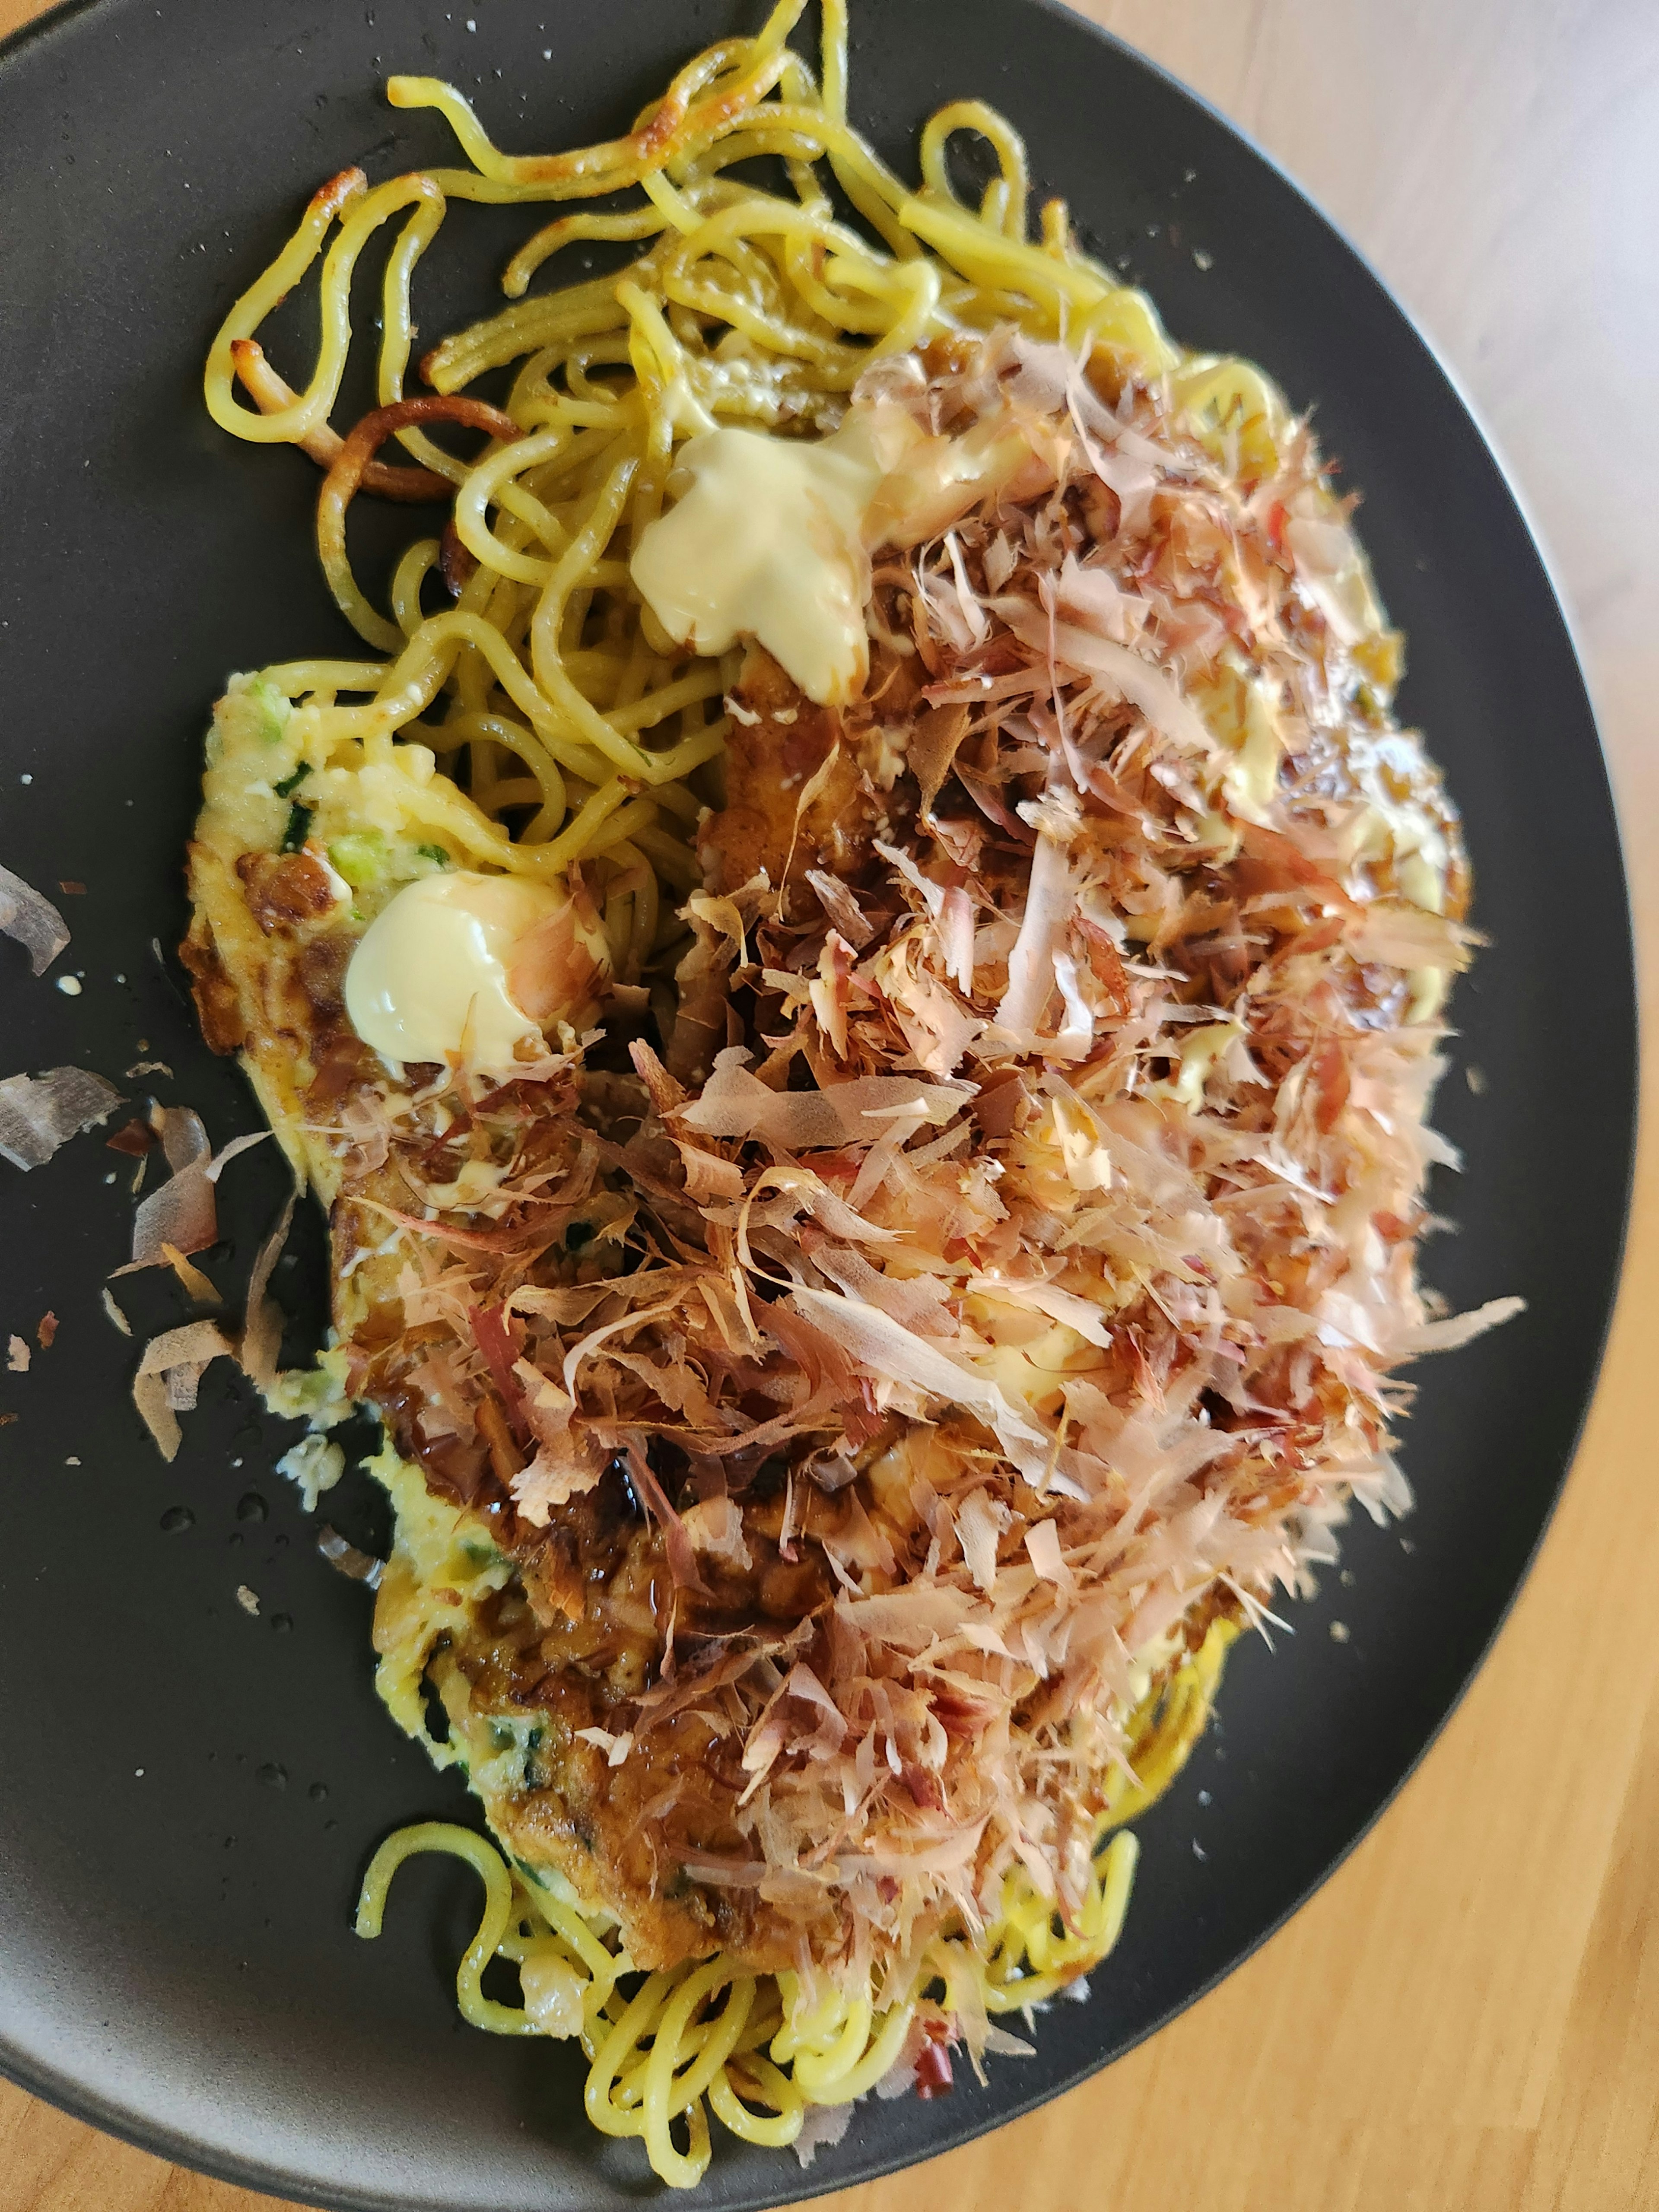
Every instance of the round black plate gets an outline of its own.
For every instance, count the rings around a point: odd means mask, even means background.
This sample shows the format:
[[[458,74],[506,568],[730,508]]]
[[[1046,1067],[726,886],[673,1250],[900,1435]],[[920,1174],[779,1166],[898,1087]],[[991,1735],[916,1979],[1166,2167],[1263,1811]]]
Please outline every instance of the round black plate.
[[[1217,118],[1133,54],[1038,0],[863,0],[854,8],[854,111],[902,168],[923,114],[947,97],[987,95],[1028,132],[1040,181],[1067,194],[1097,248],[1148,285],[1182,338],[1257,357],[1304,404],[1365,502],[1362,525],[1387,604],[1411,635],[1404,712],[1424,726],[1467,814],[1488,951],[1456,999],[1459,1041],[1437,1117],[1470,1164],[1433,1192],[1461,1231],[1431,1247],[1429,1274],[1457,1307],[1519,1291],[1524,1318],[1423,1372],[1406,1459],[1421,1506],[1402,1532],[1359,1526],[1293,1637],[1237,1652],[1217,1728],[1144,1831],[1143,1867],[1123,1942],[1089,1999],[1041,2020],[1036,2058],[996,2062],[989,2089],[860,2108],[844,2142],[802,2175],[791,2157],[720,2140],[702,2200],[757,2208],[884,2172],[961,2141],[1081,2080],[1190,2001],[1257,1944],[1346,1852],[1424,1750],[1492,1637],[1551,1511],[1591,1387],[1618,1265],[1631,1157],[1634,1049],[1631,957],[1617,837],[1590,709],[1552,587],[1499,469],[1439,366],[1369,270],[1285,179]],[[100,1312],[99,1287],[127,1245],[127,1164],[88,1135],[27,1177],[0,1164],[1,1335],[60,1316],[57,1344],[1,1386],[0,1662],[0,2064],[25,2086],[154,2149],[276,2194],[328,2203],[505,2211],[621,2205],[653,2190],[641,2151],[589,2130],[569,2051],[475,2034],[455,2017],[452,1966],[473,1923],[471,1876],[429,1861],[402,1875],[380,1944],[357,1943],[349,1917],[365,1856],[392,1826],[467,1805],[392,1729],[373,1696],[367,1595],[323,1564],[294,1492],[270,1470],[285,1439],[220,1366],[170,1469],[144,1439],[126,1395],[134,1351]],[[458,80],[509,145],[548,147],[622,128],[690,50],[758,20],[757,0],[100,0],[54,15],[0,53],[0,860],[48,889],[65,878],[82,996],[64,996],[0,942],[0,1074],[75,1060],[148,1090],[198,1106],[218,1142],[258,1122],[240,1077],[203,1048],[169,953],[185,921],[179,873],[206,709],[228,670],[353,647],[324,592],[310,544],[312,465],[222,436],[200,405],[199,365],[212,329],[329,173],[358,161],[375,178],[453,155],[435,117],[392,113],[378,88],[397,69]],[[431,337],[495,303],[495,272],[536,213],[457,209],[422,278],[417,308]],[[206,1262],[231,1287],[281,1197],[270,1146],[228,1171],[222,1213],[233,1248]],[[279,1280],[299,1357],[319,1327],[320,1233],[311,1222]],[[140,1335],[182,1317],[179,1292],[153,1276],[120,1286]],[[361,1476],[326,1508],[349,1534],[372,1538],[375,1508]]]

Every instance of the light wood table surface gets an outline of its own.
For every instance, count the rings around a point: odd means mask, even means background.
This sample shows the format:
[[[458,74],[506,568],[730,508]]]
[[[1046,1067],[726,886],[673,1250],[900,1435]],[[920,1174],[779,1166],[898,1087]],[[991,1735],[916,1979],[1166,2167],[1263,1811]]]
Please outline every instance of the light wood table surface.
[[[1311,1905],[1218,1990],[1106,2074],[1041,2112],[919,2171],[820,2201],[836,2212],[887,2212],[937,2203],[981,2212],[1619,2212],[1659,2205],[1659,1644],[1648,1632],[1659,1589],[1659,1471],[1647,1389],[1659,1342],[1659,1224],[1651,1140],[1643,1162],[1623,1299],[1588,1434],[1544,1552],[1490,1663],[1400,1802]],[[1659,7],[1651,0],[1089,0],[1088,11],[1200,90],[1280,159],[1368,254],[1462,375],[1512,467],[1552,555],[1586,655],[1622,810],[1650,1015],[1659,944]],[[250,2212],[270,2201],[161,2163],[0,2084],[0,2212]],[[0,32],[39,12],[33,0],[0,0]]]

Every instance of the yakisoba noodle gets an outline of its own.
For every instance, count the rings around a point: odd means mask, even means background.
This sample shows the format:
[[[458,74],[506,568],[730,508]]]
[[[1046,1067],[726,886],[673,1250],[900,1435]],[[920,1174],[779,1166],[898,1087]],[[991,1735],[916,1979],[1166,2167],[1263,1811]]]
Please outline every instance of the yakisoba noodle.
[[[500,151],[454,88],[398,76],[393,105],[436,108],[472,166],[404,176],[374,188],[349,170],[325,186],[291,240],[220,331],[205,380],[214,419],[235,436],[301,447],[326,472],[318,508],[318,550],[343,617],[377,657],[266,670],[233,709],[264,697],[295,764],[276,791],[344,770],[356,799],[396,815],[443,862],[561,885],[576,871],[592,891],[616,982],[647,997],[665,1035],[721,969],[718,932],[746,958],[756,915],[732,884],[684,903],[706,884],[701,837],[736,714],[774,737],[796,721],[796,707],[739,697],[742,650],[701,656],[669,635],[630,579],[630,562],[685,487],[673,479],[678,447],[718,425],[828,438],[847,416],[855,386],[884,399],[881,365],[970,380],[975,347],[1048,392],[1052,434],[1089,454],[1119,519],[1147,511],[1168,453],[1137,428],[1130,398],[1180,429],[1195,515],[1211,493],[1274,557],[1313,580],[1287,617],[1286,659],[1328,635],[1352,675],[1340,771],[1315,763],[1346,811],[1318,866],[1293,854],[1271,811],[1283,763],[1316,743],[1204,607],[1182,617],[1200,640],[1212,619],[1204,712],[1226,734],[1216,741],[1164,670],[1127,650],[1138,614],[1103,571],[1057,559],[1027,611],[1006,595],[1046,526],[1027,501],[1026,551],[989,521],[969,549],[976,585],[953,528],[904,572],[875,574],[869,634],[891,658],[921,654],[935,717],[964,702],[1053,692],[1054,748],[1126,820],[1139,745],[1170,748],[1156,769],[1181,839],[1255,884],[1250,913],[1291,933],[1323,866],[1346,872],[1305,958],[1331,958],[1345,928],[1364,973],[1405,981],[1356,984],[1407,1042],[1389,1173],[1413,1191],[1431,1141],[1419,1127],[1466,889],[1454,816],[1388,712],[1398,645],[1326,487],[1304,427],[1257,369],[1181,352],[1146,299],[1079,252],[1059,200],[1036,211],[1034,239],[1025,152],[1007,121],[975,100],[946,106],[927,125],[911,191],[850,127],[844,0],[825,0],[819,77],[788,43],[805,0],[782,0],[755,37],[726,40],[693,58],[625,137],[556,156]],[[1125,1825],[1173,1778],[1206,1722],[1227,1644],[1260,1597],[1227,1567],[1155,1621],[1135,1615],[1138,1652],[1153,1651],[1116,1706],[1118,1747],[1099,1782],[1091,1832],[1068,1844],[1073,1887],[1058,1896],[1039,1853],[1006,1864],[994,1905],[945,1917],[915,1954],[889,1942],[860,1975],[753,1972],[722,1950],[642,1975],[616,1915],[584,1908],[564,1879],[471,1832],[428,1823],[391,1837],[362,1889],[359,1932],[377,1934],[389,1885],[411,1853],[451,1851],[483,1884],[483,1917],[458,1972],[458,1999],[473,2025],[499,2033],[577,2033],[590,2062],[585,2105],[593,2125],[643,2141],[655,2172],[690,2185],[710,2158],[711,2110],[732,2133],[786,2145],[810,2108],[848,2105],[906,2062],[926,2089],[931,2048],[967,2022],[975,2062],[1008,2042],[999,2019],[1041,2003],[1105,1957],[1123,1923],[1136,1846]],[[1086,918],[1090,967],[1027,926],[1066,870],[1042,856],[1077,833],[1077,807],[1060,785],[1021,802],[1016,817],[964,746],[959,720],[936,773],[913,757],[923,814],[958,752],[963,788],[1012,836],[1037,828],[997,1021],[971,1025],[1033,1054],[1056,1162],[1079,1191],[1103,1193],[1125,1173],[1156,1176],[1140,1122],[1115,1131],[1109,1146],[1100,1098],[1057,1073],[1109,1002],[1116,1019],[1173,972],[1157,964],[1183,930],[1218,933],[1212,995],[1250,939],[1219,890],[1195,908],[1152,869],[1112,927]],[[416,1473],[388,1450],[384,1471],[407,1553],[405,1614],[381,1642],[381,1691],[400,1723],[425,1740],[421,1691],[446,1608],[491,1601],[509,1570],[482,1524],[433,1507]],[[579,204],[538,229],[507,264],[502,313],[443,341],[421,363],[425,393],[408,392],[412,281],[451,199]],[[1209,1019],[1201,992],[1161,1000],[1124,1093],[1196,1114],[1212,1079],[1246,1088],[1264,1082],[1238,1018]],[[1241,1240],[1285,1191],[1322,1195],[1279,1139],[1317,1147],[1357,1093],[1331,1061],[1285,1060],[1269,1087],[1273,1129],[1259,1188],[1231,1153],[1218,1170],[1218,1208],[1238,1202]],[[788,1152],[750,1185],[722,1139],[750,1075],[697,1069],[708,1088],[689,1109],[684,1086],[647,1049],[636,1064],[657,1113],[710,1192],[742,1193],[737,1248],[775,1293],[748,1241],[758,1200],[788,1186]],[[811,879],[836,927],[811,980],[783,969],[763,980],[846,1051],[854,962],[848,939],[864,921],[843,888],[817,870]],[[413,543],[396,564],[384,605],[355,574],[347,543],[357,492],[453,503],[443,533]],[[396,226],[381,286],[376,408],[343,439],[330,425],[351,342],[350,285],[357,262],[383,227]],[[1388,1278],[1391,1331],[1356,1340],[1383,1362],[1435,1342],[1414,1291],[1410,1220],[1374,1210],[1365,1265]],[[453,1665],[445,1690],[452,1735],[433,1755],[462,1764],[495,1817],[485,1769],[521,1758],[526,1790],[537,1733],[476,1711]],[[972,1004],[976,930],[960,886],[878,843]],[[918,1173],[957,1157],[967,1125],[905,1153],[929,1104],[874,1146],[848,1201],[824,1188],[815,1218],[883,1237],[860,1216],[896,1160]],[[320,341],[309,379],[295,390],[264,356],[257,333],[320,258]],[[994,1268],[957,1285],[963,1311],[1029,1291],[1036,1321],[1084,1346],[1109,1342],[1085,1301],[1041,1275],[1011,1287]],[[1323,1470],[1345,1498],[1349,1487],[1398,1504],[1375,1376],[1354,1381],[1353,1450]],[[1144,716],[1109,772],[1078,752],[1062,697],[1062,663],[1085,678],[1078,699],[1130,702]],[[1071,1401],[1051,1443],[987,1384],[975,1402],[1028,1480],[1046,1485],[1064,1460]],[[1317,1487],[1279,1496],[1264,1452],[1260,1508],[1279,1552],[1297,1566],[1322,1554]],[[563,248],[581,243],[637,246],[623,272],[531,295],[528,286]],[[988,1591],[1008,1510],[961,1504],[957,1535],[978,1589]],[[1028,1531],[1028,1587],[1073,1589],[1073,1568],[1041,1519]],[[951,142],[974,133],[991,147],[996,173],[972,206],[957,193]],[[888,1004],[933,1005],[934,1019],[963,1020],[906,959],[884,973]],[[988,606],[1011,641],[996,669],[952,684],[950,655],[968,653],[988,635]],[[1291,1370],[1316,1298],[1310,1261],[1277,1323]],[[522,2006],[486,1996],[481,1977],[492,1958],[514,1962]],[[782,165],[787,191],[763,191],[733,172],[757,156]],[[799,1283],[795,1304],[844,1329],[841,1300]],[[550,1507],[520,1466],[511,1493],[531,1523]],[[362,1201],[383,1229],[426,1225],[380,1197]],[[1256,483],[1282,476],[1297,506],[1251,504]],[[1138,1334],[1132,1350],[1148,1402],[1164,1389]],[[479,1333],[498,1379],[511,1368],[512,1339]],[[1102,415],[1089,375],[1127,396],[1116,417]],[[512,380],[499,404],[467,388],[503,369]],[[1055,988],[1066,1027],[1036,1036]],[[796,836],[823,779],[814,774],[794,808]],[[463,460],[432,434],[484,441]],[[1178,1246],[1159,1264],[1204,1281]],[[434,1510],[448,1516],[423,1553],[420,1532]],[[648,1496],[655,1480],[641,1453],[629,1462]],[[295,798],[291,853],[312,818]]]
[[[629,595],[622,556],[660,510],[676,436],[720,420],[827,426],[872,356],[904,352],[943,332],[1017,323],[1037,335],[1124,350],[1153,370],[1178,365],[1148,301],[1076,252],[1060,203],[1042,209],[1040,245],[1030,245],[1024,148],[1007,122],[975,100],[943,109],[923,134],[924,191],[909,192],[846,122],[845,7],[825,8],[823,91],[787,40],[805,0],[782,0],[756,39],[722,41],[690,64],[631,137],[565,156],[512,157],[494,148],[461,94],[434,79],[398,76],[387,84],[393,106],[437,107],[477,167],[397,178],[373,190],[352,170],[318,192],[290,243],[228,315],[210,354],[204,388],[213,419],[240,438],[300,444],[330,465],[317,523],[319,554],[341,611],[385,661],[299,663],[265,671],[265,679],[303,708],[306,754],[319,763],[350,749],[394,771],[393,737],[438,703],[471,804],[430,808],[430,825],[480,862],[550,878],[578,860],[604,860],[617,971],[636,978],[672,922],[672,899],[699,879],[686,836],[702,803],[685,779],[721,751],[728,723],[714,708],[734,672],[714,664],[663,682],[670,645]],[[422,365],[436,396],[406,398],[412,278],[450,200],[580,200],[633,185],[647,195],[636,210],[561,216],[520,249],[503,281],[512,296],[562,246],[582,240],[652,240],[626,272],[532,298],[438,346]],[[439,538],[411,544],[392,580],[392,619],[369,603],[345,556],[345,511],[382,442],[393,438],[428,472],[380,471],[375,489],[392,497],[430,498],[434,475],[456,486],[453,535],[476,568],[448,611],[422,614],[421,585],[445,558]],[[403,221],[381,283],[377,410],[343,442],[328,428],[349,346],[352,272],[377,229]],[[313,375],[296,395],[264,360],[255,333],[321,255],[321,339]],[[956,198],[945,155],[957,131],[988,136],[1000,165],[978,212]],[[1252,420],[1273,404],[1255,370],[1227,363],[1214,404]],[[783,158],[796,198],[784,201],[726,174],[761,154]],[[434,420],[466,423],[491,435],[482,457],[463,464],[420,427]],[[820,161],[884,242],[885,252],[834,217]],[[520,362],[503,409],[459,396],[479,375]],[[611,617],[604,647],[580,644],[596,602]],[[710,319],[747,342],[740,356],[705,342]],[[535,809],[516,837],[500,817]]]
[[[1055,1911],[1022,1869],[1006,1876],[1000,1917],[972,1944],[959,1936],[934,1942],[913,1990],[883,2008],[831,1993],[802,2012],[787,1974],[774,1987],[720,1960],[648,1975],[631,1995],[620,1986],[628,1963],[528,1869],[514,1869],[476,1832],[438,1821],[401,1829],[379,1848],[365,1875],[356,1926],[360,1936],[378,1937],[392,1876],[409,1856],[428,1851],[449,1852],[472,1865],[485,1887],[484,1914],[456,1973],[459,2008],[471,2026],[503,2035],[545,2033],[524,2010],[485,1997],[480,1977],[491,1958],[567,1964],[580,1977],[580,2041],[591,2063],[584,2102],[592,2124],[607,2134],[643,2136],[653,2169],[667,2182],[690,2186],[702,2176],[710,2152],[703,2098],[732,2133],[763,2145],[786,2146],[799,2134],[807,2105],[848,2103],[876,2086],[898,2057],[921,1995],[935,1994],[950,2011],[969,2002],[994,2017],[1047,2002],[1111,1952],[1121,1928],[1135,1864],[1137,1843],[1124,1824],[1153,1802],[1179,1770],[1206,1719],[1233,1624],[1218,1620],[1200,1648],[1135,1715],[1131,1735],[1134,1781],[1115,1773],[1095,1834],[1095,1879],[1072,1928],[1056,1928]],[[690,2132],[690,2155],[677,2148],[670,2128],[682,2120]]]

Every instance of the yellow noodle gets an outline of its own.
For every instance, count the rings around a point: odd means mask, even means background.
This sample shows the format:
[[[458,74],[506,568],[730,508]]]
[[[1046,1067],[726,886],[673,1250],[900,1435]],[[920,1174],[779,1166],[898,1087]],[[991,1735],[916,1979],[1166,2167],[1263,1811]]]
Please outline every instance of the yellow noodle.
[[[421,198],[388,258],[382,286],[382,342],[377,372],[377,395],[380,406],[388,406],[404,398],[404,381],[414,335],[410,307],[410,289],[414,270],[443,221],[447,204],[441,188],[428,177],[433,191]],[[468,464],[446,453],[417,428],[410,426],[396,434],[399,442],[422,464],[458,484],[465,479]]]
[[[389,1885],[398,1867],[411,1855],[435,1850],[464,1859],[478,1873],[485,1887],[485,1906],[477,1933],[464,1955],[457,1972],[458,1997],[463,2014],[472,2024],[498,2033],[537,2033],[538,2030],[522,2011],[505,2007],[483,1996],[482,1972],[499,1948],[509,1923],[513,1899],[512,1883],[505,1863],[490,1844],[472,1832],[451,1823],[430,1822],[399,1830],[381,1844],[365,1875],[356,1922],[356,1933],[369,1940],[380,1936]]]
[[[232,343],[251,336],[299,282],[315,259],[339,207],[362,198],[368,186],[360,175],[339,200],[321,192],[312,201],[292,239],[256,283],[235,302],[210,348],[204,375],[205,401],[215,422],[234,434],[256,442],[282,443],[299,437],[326,412],[337,386],[325,384],[325,362],[319,358],[311,389],[278,415],[264,416],[235,401]],[[325,389],[328,397],[319,416],[316,397]]]
[[[539,157],[510,156],[495,149],[465,98],[453,88],[431,77],[395,76],[387,81],[387,98],[395,107],[437,107],[443,114],[478,173],[494,184],[532,188],[541,198],[585,198],[636,183],[647,169],[659,165],[653,151],[641,152],[630,140],[619,140],[567,158],[564,174],[550,179]],[[748,104],[762,99],[784,72],[788,55],[783,42],[804,10],[805,0],[779,0],[763,29],[749,45],[752,59],[736,82],[721,88],[721,107]],[[667,98],[672,101],[683,92],[692,96],[705,88],[731,51],[716,48],[700,55],[678,76]],[[695,134],[699,112],[692,97],[686,124]]]
[[[442,343],[426,357],[423,371],[433,389],[444,395],[458,391],[489,368],[507,364],[526,353],[556,343],[612,331],[624,321],[615,298],[615,278],[597,278],[560,293],[529,297]]]
[[[673,890],[682,895],[702,883],[701,866],[685,846],[665,830],[656,828],[637,831],[633,840],[652,860],[660,878]],[[663,787],[664,793],[674,789],[674,786]]]
[[[720,696],[724,687],[718,663],[704,665],[630,703],[615,708],[608,718],[614,728],[625,733],[651,727],[686,706]]]
[[[414,542],[401,558],[395,571],[391,591],[391,599],[397,624],[405,638],[411,636],[424,618],[420,604],[421,592],[425,578],[440,558],[441,548],[437,538]]]
[[[963,99],[936,111],[923,127],[920,144],[920,164],[926,185],[942,198],[961,205],[948,173],[948,142],[957,131],[972,131],[988,140],[998,156],[1002,191],[996,204],[996,225],[1022,246],[1026,239],[1029,174],[1024,143],[1007,121],[981,100]]]
[[[318,359],[311,380],[292,405],[268,416],[254,415],[234,401],[230,348],[234,338],[251,337],[315,258],[328,225],[319,224],[314,203],[283,256],[233,308],[210,351],[204,390],[210,411],[221,426],[256,442],[296,441],[326,420],[337,394],[350,339],[349,295],[352,273],[362,250],[373,233],[399,209],[412,203],[436,202],[441,216],[443,197],[428,177],[411,175],[395,179],[371,191],[353,196],[349,214],[325,259],[319,306],[321,333]]]
[[[508,479],[565,452],[570,444],[569,432],[562,422],[501,447],[471,471],[457,492],[454,507],[455,529],[463,544],[484,567],[520,581],[544,585],[554,571],[553,559],[529,556],[509,546],[489,530],[485,510],[499,501]],[[567,533],[538,501],[538,514],[532,525],[544,543],[562,550]]]
[[[715,2114],[731,2132],[744,2139],[768,2147],[783,2148],[795,2142],[805,2117],[806,2100],[781,2069],[755,2054],[746,2054],[726,2066],[709,2084],[709,2102]],[[744,2099],[772,2106],[771,2117],[755,2112]]]
[[[581,213],[558,217],[526,241],[510,259],[501,278],[501,289],[510,299],[522,297],[531,277],[545,261],[568,242],[587,240],[632,242],[656,235],[663,227],[662,217],[653,207],[608,215]]]
[[[296,699],[327,688],[331,692],[343,690],[368,694],[378,693],[390,672],[390,664],[383,662],[354,663],[319,660],[309,660],[274,665],[262,672],[261,680],[289,699]]]
[[[534,732],[508,717],[475,712],[451,717],[444,725],[444,733],[458,743],[502,744],[515,753],[531,769],[539,803],[555,826],[563,819],[567,805],[567,788],[560,764]],[[540,842],[533,822],[524,833],[525,842]]]

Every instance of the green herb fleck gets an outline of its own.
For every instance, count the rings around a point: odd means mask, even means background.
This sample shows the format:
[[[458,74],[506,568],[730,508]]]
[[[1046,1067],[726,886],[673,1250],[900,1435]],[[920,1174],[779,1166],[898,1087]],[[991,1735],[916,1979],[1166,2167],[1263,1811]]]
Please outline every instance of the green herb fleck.
[[[328,857],[336,872],[354,889],[362,889],[380,881],[385,874],[389,856],[386,837],[374,830],[347,835],[329,844]]]
[[[451,857],[447,848],[436,844],[422,843],[416,847],[417,853],[422,857],[441,866],[448,866],[451,863]]]
[[[263,742],[270,744],[279,742],[283,734],[291,709],[289,702],[273,685],[261,680],[250,688],[258,709],[257,732]]]
[[[280,798],[289,798],[300,784],[311,772],[311,763],[302,760],[290,775],[271,787],[276,795]]]
[[[288,823],[279,848],[283,854],[298,852],[307,841],[315,811],[295,800],[291,805]]]

